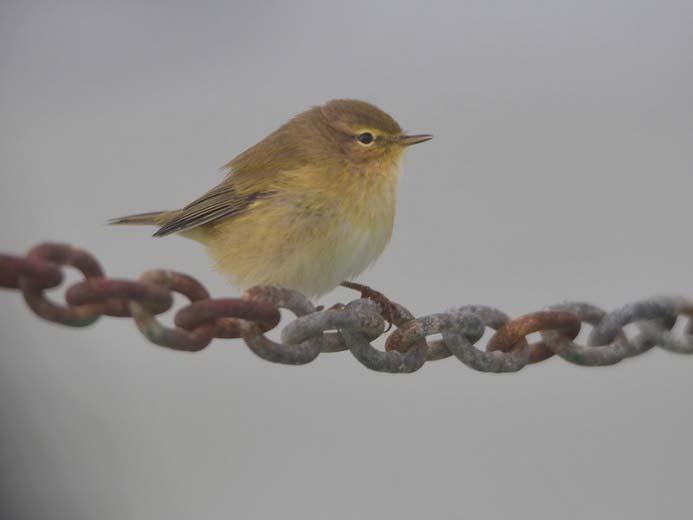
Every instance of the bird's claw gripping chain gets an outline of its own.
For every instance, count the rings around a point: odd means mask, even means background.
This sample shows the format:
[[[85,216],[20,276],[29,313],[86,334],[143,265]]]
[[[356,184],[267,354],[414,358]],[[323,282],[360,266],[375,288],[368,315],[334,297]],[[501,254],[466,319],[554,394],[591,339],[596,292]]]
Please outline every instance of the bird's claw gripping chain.
[[[101,316],[132,317],[141,332],[153,343],[177,350],[196,351],[203,349],[215,338],[242,338],[250,349],[261,358],[278,363],[297,365],[311,362],[321,353],[349,350],[365,367],[382,372],[407,373],[416,371],[427,362],[453,356],[469,367],[483,372],[516,372],[526,365],[546,360],[555,354],[572,363],[588,366],[610,365],[658,346],[673,352],[693,354],[693,301],[681,298],[653,298],[626,305],[608,313],[588,303],[562,303],[512,320],[504,313],[492,307],[468,305],[417,318],[395,302],[386,317],[396,328],[387,338],[384,351],[372,346],[371,342],[383,334],[386,326],[382,308],[369,298],[319,311],[302,293],[278,287],[253,287],[239,298],[212,298],[204,287],[190,276],[167,270],[147,271],[136,281],[108,278],[94,257],[85,251],[64,244],[44,243],[35,247],[25,256],[0,255],[0,287],[20,290],[27,304],[36,315],[59,324],[80,327],[92,324]],[[83,274],[84,280],[69,287],[65,294],[65,306],[51,301],[44,291],[59,286],[63,280],[62,266],[72,266]],[[175,313],[174,326],[163,325],[155,316],[172,307],[174,292],[184,295],[191,302]],[[280,307],[290,310],[297,317],[283,328],[279,344],[264,334],[280,322]],[[584,323],[593,327],[584,346],[574,342]],[[476,346],[487,326],[495,330],[483,351]],[[541,333],[541,341],[529,344],[526,337],[535,332]],[[623,327],[635,323],[636,332],[627,335]],[[687,320],[686,327],[674,328],[679,317]],[[438,333],[442,339],[426,339]]]
[[[382,314],[388,324],[388,325],[384,332],[389,332],[394,323],[394,318],[397,311],[396,308],[396,304],[386,297],[386,296],[366,285],[353,282],[346,281],[341,283],[341,286],[353,290],[360,291],[362,299],[368,299],[380,305],[382,312]]]

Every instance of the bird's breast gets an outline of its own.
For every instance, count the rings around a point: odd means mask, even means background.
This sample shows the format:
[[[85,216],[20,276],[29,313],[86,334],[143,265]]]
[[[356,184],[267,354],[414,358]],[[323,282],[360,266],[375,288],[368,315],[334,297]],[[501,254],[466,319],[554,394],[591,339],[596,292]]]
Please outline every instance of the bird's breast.
[[[260,201],[246,214],[232,218],[216,228],[214,239],[207,244],[218,266],[244,289],[253,285],[279,285],[299,290],[309,296],[317,296],[327,293],[345,280],[353,278],[369,267],[382,252],[391,237],[395,213],[397,177],[382,175],[368,178],[360,176],[328,190],[305,189],[278,193],[274,196]]]
[[[322,288],[318,293],[329,291],[344,280],[352,279],[365,270],[378,258],[391,238],[395,218],[397,178],[383,175],[376,177],[354,179],[340,190],[325,197],[330,202],[323,207],[324,211],[317,226],[318,232],[308,233],[314,243],[304,249],[313,251],[311,263],[313,264],[316,281]]]

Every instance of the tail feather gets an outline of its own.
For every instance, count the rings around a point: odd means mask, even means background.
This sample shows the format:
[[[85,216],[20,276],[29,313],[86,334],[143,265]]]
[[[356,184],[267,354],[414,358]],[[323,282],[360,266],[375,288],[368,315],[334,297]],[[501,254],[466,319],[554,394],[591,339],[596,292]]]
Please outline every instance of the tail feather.
[[[112,219],[108,221],[108,224],[115,225],[157,225],[159,226],[165,224],[172,216],[176,212],[166,211],[159,211],[157,212],[152,212],[136,214]]]
[[[146,225],[163,226],[181,214],[181,211],[166,211],[152,212],[130,215],[109,220],[107,224],[116,225]],[[180,231],[175,233],[185,237],[205,244],[207,239],[207,234],[204,228],[199,226],[189,229]],[[158,231],[153,236],[163,236]]]

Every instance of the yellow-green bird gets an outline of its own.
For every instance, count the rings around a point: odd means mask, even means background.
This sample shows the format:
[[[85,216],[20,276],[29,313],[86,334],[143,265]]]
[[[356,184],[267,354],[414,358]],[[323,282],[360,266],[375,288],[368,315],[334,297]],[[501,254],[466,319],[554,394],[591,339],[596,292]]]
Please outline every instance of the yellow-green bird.
[[[382,253],[391,236],[395,214],[397,187],[403,152],[407,146],[432,139],[431,135],[405,135],[397,122],[389,115],[371,104],[362,101],[345,99],[332,101],[299,114],[261,141],[231,160],[225,167],[227,176],[219,185],[181,209],[132,215],[112,220],[113,224],[147,224],[159,226],[154,236],[177,234],[199,241],[206,246],[218,269],[230,277],[233,283],[243,289],[258,285],[277,285],[298,290],[310,297],[317,297],[360,274]]]

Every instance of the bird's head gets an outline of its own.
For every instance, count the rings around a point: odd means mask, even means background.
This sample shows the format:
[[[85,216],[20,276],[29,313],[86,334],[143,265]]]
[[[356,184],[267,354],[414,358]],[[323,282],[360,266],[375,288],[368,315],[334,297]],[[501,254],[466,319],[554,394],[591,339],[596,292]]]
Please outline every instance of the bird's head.
[[[343,171],[347,173],[356,171],[382,172],[389,171],[399,163],[403,150],[408,146],[432,139],[431,135],[407,135],[393,118],[375,106],[359,100],[334,100],[301,113],[264,139],[238,156],[225,166],[230,170],[270,177],[278,171],[296,171],[306,169],[320,171]]]
[[[321,117],[329,128],[330,138],[338,144],[341,151],[351,162],[358,163],[379,162],[399,159],[405,147],[430,140],[434,136],[426,134],[407,135],[402,130],[399,124],[389,115],[372,104],[357,100],[346,99],[332,100],[314,111],[314,117]]]

